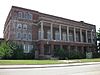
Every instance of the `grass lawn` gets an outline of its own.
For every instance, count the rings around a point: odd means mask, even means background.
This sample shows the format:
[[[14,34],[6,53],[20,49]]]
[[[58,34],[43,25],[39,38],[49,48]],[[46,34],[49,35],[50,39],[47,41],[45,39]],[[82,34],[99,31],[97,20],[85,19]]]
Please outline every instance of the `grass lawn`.
[[[46,64],[60,64],[65,62],[60,62],[57,60],[0,60],[0,65],[22,65],[20,64],[25,65],[30,65],[35,64],[33,65]]]
[[[33,65],[46,64],[68,64],[66,62],[62,62],[60,61],[59,63],[59,60],[0,60],[0,65]],[[97,59],[77,59],[80,61],[75,62],[70,62],[73,63],[77,63],[78,62],[78,63],[82,62],[80,63],[89,62],[100,62],[100,58],[95,58]]]
[[[80,59],[81,62],[100,62],[100,58],[95,58],[93,59]]]

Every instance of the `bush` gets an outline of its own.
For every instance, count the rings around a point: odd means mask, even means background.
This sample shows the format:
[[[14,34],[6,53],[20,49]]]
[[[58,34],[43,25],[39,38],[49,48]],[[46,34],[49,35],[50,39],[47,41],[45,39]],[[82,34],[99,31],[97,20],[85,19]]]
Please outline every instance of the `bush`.
[[[67,55],[66,51],[62,48],[60,49],[55,49],[54,52],[54,56],[59,58],[60,59],[66,59]]]
[[[70,51],[69,55],[69,59],[80,59],[85,58],[85,54],[82,53],[77,51],[78,52],[74,51]]]

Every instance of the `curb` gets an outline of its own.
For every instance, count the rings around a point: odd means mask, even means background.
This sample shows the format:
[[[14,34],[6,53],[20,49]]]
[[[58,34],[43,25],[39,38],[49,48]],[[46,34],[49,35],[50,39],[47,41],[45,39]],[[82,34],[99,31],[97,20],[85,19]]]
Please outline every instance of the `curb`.
[[[30,66],[32,65],[20,65],[22,66],[18,65],[14,66],[15,65],[11,66],[13,65],[9,65],[9,67],[8,67],[4,65],[5,66],[0,66],[0,69],[26,69],[39,68],[49,68],[62,67],[67,67],[78,66],[91,65],[95,65],[100,64],[100,62],[93,62],[89,63],[81,63],[67,64],[62,64],[48,65],[39,65],[41,66],[37,65],[39,66],[34,65]]]

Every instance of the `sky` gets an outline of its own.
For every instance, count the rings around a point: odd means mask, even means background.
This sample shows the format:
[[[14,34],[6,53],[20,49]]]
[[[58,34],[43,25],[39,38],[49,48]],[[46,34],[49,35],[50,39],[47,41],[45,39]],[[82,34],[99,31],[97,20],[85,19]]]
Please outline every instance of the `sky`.
[[[0,0],[0,38],[3,38],[3,34],[4,26],[7,16],[12,6],[17,6],[30,9],[38,11],[44,13],[53,15],[69,19],[77,21],[83,21],[87,23],[89,23],[95,25],[96,25],[96,29],[97,31],[100,27],[100,0]]]

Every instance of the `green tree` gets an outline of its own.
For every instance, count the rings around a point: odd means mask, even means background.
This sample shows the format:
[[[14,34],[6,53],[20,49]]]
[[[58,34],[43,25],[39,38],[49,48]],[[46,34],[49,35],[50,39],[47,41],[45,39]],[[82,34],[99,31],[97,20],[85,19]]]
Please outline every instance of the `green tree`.
[[[16,43],[13,47],[12,45],[13,50],[13,54],[12,58],[15,59],[23,59],[24,58],[24,54],[23,50],[22,45],[18,45]]]
[[[96,31],[97,36],[96,34],[97,38],[97,49],[95,53],[94,52],[94,57],[100,57],[100,27],[97,33]]]
[[[8,43],[13,52],[12,57],[12,59],[23,59],[24,55],[22,45],[20,44],[19,46],[17,43],[10,41]]]
[[[99,40],[100,38],[100,27],[97,33],[96,31],[97,37]]]
[[[2,58],[6,59],[11,58],[13,52],[8,43],[6,42],[2,42],[0,46],[0,58]]]

